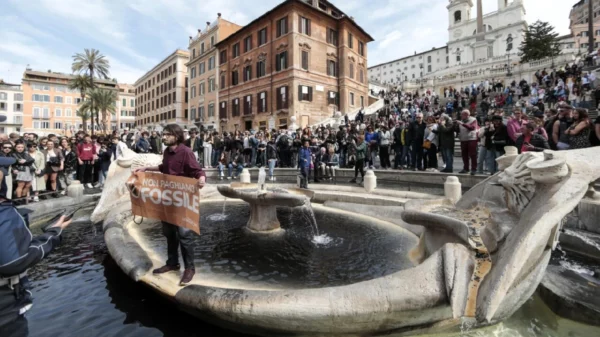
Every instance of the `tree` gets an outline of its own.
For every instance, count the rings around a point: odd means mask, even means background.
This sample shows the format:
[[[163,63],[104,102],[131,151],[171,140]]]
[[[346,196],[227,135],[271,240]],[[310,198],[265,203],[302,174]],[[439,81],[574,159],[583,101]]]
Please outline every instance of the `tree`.
[[[83,130],[86,134],[87,132],[87,122],[90,118],[90,112],[89,107],[85,107],[80,106],[80,109],[76,111],[76,115],[81,118],[82,122]]]
[[[86,48],[83,53],[77,53],[73,56],[72,71],[74,72],[87,74],[90,80],[91,88],[95,89],[94,77],[98,77],[104,79],[109,79],[109,67],[110,69],[109,61],[101,54],[99,50]],[[97,110],[93,108],[94,100],[91,98],[91,106],[90,113],[91,111],[92,126],[94,120],[94,112]],[[98,117],[96,114],[96,124],[99,124]],[[94,128],[92,127],[92,135],[94,132]]]
[[[102,122],[103,130],[106,135],[110,129],[110,116],[116,114],[116,103],[115,103],[118,98],[116,91],[112,90],[104,89],[95,89],[91,94],[92,99],[97,112],[98,110],[102,117]]]
[[[560,46],[557,39],[559,34],[554,31],[554,27],[547,22],[543,22],[538,20],[532,24],[526,29],[524,39],[519,49],[519,55],[521,58],[521,62],[528,62],[542,59],[550,57],[557,57],[560,53]]]
[[[72,90],[76,90],[80,92],[81,98],[81,102],[85,102],[85,96],[87,91],[91,89],[92,85],[90,81],[89,77],[81,75],[76,75],[75,77],[70,80],[68,87]]]

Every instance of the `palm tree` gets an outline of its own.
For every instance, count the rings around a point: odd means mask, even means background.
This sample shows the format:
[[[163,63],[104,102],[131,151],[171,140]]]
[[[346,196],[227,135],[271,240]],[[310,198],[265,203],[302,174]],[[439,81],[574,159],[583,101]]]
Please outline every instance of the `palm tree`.
[[[92,86],[89,77],[82,75],[76,75],[75,77],[70,80],[68,85],[69,89],[79,91],[81,96],[81,102],[83,103],[85,100],[85,96],[87,91],[91,89]]]
[[[101,54],[99,50],[86,48],[83,53],[77,53],[73,56],[72,71],[74,72],[87,74],[90,80],[91,88],[95,89],[94,78],[96,76],[104,79],[108,79],[109,73],[109,61]],[[93,112],[94,113],[95,109],[90,109],[91,113],[92,125],[94,118]],[[91,106],[93,107],[94,102],[91,98]],[[98,116],[96,116],[96,124],[98,124]],[[92,136],[94,132],[94,128],[92,126]]]
[[[76,111],[76,115],[81,118],[84,132],[87,133],[87,122],[90,118],[90,112],[89,107],[85,107],[82,105],[79,110]]]
[[[95,111],[99,111],[102,117],[102,124],[105,135],[110,128],[110,116],[116,114],[116,101],[118,98],[117,92],[113,90],[103,89],[96,89],[91,93],[91,97],[94,102]]]

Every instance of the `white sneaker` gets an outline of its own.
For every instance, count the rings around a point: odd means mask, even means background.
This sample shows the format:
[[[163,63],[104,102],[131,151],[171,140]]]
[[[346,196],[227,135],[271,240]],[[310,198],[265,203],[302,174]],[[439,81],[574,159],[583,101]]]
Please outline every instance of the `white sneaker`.
[[[84,187],[90,189],[94,187],[89,183],[88,183],[84,185]]]
[[[34,196],[33,199],[34,202],[39,202],[39,197],[38,196]]]
[[[66,191],[62,191],[61,190],[60,195],[64,195],[62,196],[66,195]]]
[[[95,188],[98,188],[102,186],[102,184],[98,183],[92,186]]]
[[[231,180],[233,178],[229,176],[228,178],[227,176],[227,180]]]

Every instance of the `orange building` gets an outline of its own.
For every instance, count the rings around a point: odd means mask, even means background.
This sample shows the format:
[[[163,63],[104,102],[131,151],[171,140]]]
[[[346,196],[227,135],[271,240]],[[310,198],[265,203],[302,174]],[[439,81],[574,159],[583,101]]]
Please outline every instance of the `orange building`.
[[[221,18],[220,12],[217,18],[213,23],[207,22],[207,27],[203,30],[198,29],[198,34],[194,37],[190,37],[189,47],[190,61],[186,64],[188,71],[189,85],[188,89],[190,120],[193,123],[199,128],[203,126],[210,130],[214,130],[218,129],[218,117],[216,113],[216,108],[218,105],[218,97],[219,79],[217,75],[219,70],[218,58],[216,44],[229,36],[242,27]]]
[[[291,117],[295,116],[301,127],[314,124],[333,115],[337,110],[346,113],[355,111],[368,104],[367,53],[367,43],[374,40],[354,20],[327,1],[307,0],[287,0],[217,44],[219,51],[219,116],[221,129],[226,131],[274,128],[287,128]]]
[[[23,99],[23,132],[35,132],[42,135],[52,134],[71,135],[82,129],[82,119],[76,115],[81,101],[80,91],[68,89],[69,82],[75,75],[49,71],[45,72],[28,69],[24,72],[22,81]],[[112,81],[95,79],[95,84],[100,88],[118,90],[118,84]],[[88,120],[88,130],[91,124]]]

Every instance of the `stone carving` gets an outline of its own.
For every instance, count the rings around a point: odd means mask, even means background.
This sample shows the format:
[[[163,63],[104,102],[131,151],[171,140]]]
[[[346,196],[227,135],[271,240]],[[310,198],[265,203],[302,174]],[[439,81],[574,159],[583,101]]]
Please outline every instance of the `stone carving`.
[[[288,45],[287,43],[282,43],[278,46],[277,46],[276,50],[278,51],[282,50],[287,49]]]
[[[257,59],[260,61],[266,60],[267,54],[266,52],[262,52],[258,55]]]
[[[299,43],[300,48],[302,48],[310,50],[311,48],[311,47],[308,43],[304,42],[305,43]]]
[[[530,169],[527,167],[527,163],[532,160],[538,158],[542,154],[534,152],[527,152],[516,159],[514,163],[500,174],[499,178],[499,182],[504,188],[503,192],[508,209],[513,212],[519,214],[529,203],[535,192],[535,182],[532,178]]]

